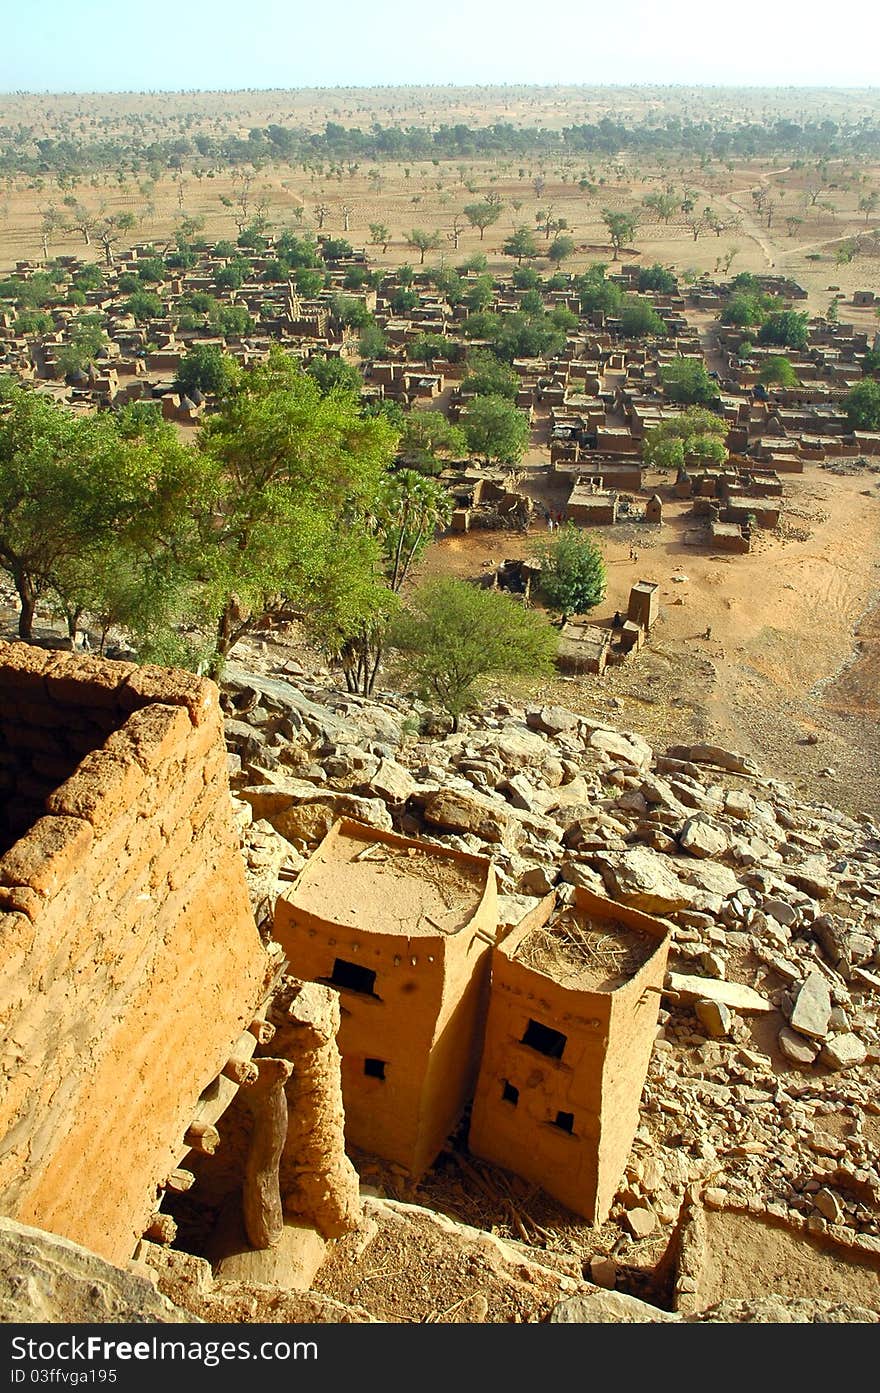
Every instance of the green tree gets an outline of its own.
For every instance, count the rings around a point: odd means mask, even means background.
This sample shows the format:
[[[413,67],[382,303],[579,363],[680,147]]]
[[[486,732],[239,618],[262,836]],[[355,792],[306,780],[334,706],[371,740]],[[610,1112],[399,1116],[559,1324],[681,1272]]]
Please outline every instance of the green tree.
[[[520,379],[515,371],[490,351],[474,349],[468,353],[466,362],[467,370],[461,385],[462,391],[480,396],[500,396],[514,401],[520,386]]]
[[[125,305],[126,310],[134,317],[138,324],[162,316],[164,312],[164,306],[162,300],[155,293],[147,291],[139,291],[131,295]]]
[[[331,357],[323,355],[316,355],[310,359],[305,371],[317,384],[323,397],[335,392],[343,392],[347,394],[359,396],[363,388],[363,380],[359,371],[353,364],[338,357]]]
[[[481,275],[473,283],[466,286],[463,297],[469,313],[477,313],[487,309],[493,304],[495,297],[494,283],[490,275]]]
[[[373,360],[384,357],[388,350],[388,341],[384,332],[377,323],[374,321],[364,326],[358,342],[358,351],[361,358]]]
[[[58,350],[57,359],[59,367],[65,376],[83,371],[94,360],[109,341],[107,335],[99,325],[74,321],[70,329],[69,341]]]
[[[219,290],[238,290],[245,279],[249,269],[246,262],[242,259],[235,259],[216,271],[214,278],[215,287]]]
[[[768,309],[773,302],[772,298],[761,293],[753,293],[746,290],[734,292],[720,313],[721,323],[739,327],[748,327],[761,325],[767,317]]]
[[[619,312],[623,301],[623,292],[618,284],[606,278],[606,266],[601,263],[593,263],[585,273],[575,277],[573,287],[580,299],[581,310],[583,314],[600,313],[615,315]]]
[[[677,289],[677,279],[673,271],[656,263],[649,267],[642,267],[639,273],[638,288],[640,292],[650,291],[662,294],[674,294]]]
[[[619,253],[624,244],[633,240],[638,223],[637,214],[605,209],[602,212],[602,219],[608,231],[612,247],[613,260],[619,260]]]
[[[572,256],[575,250],[574,240],[569,236],[562,235],[556,237],[547,252],[548,259],[556,265],[560,265],[562,261]]]
[[[678,210],[680,205],[678,198],[673,194],[668,192],[662,193],[657,192],[647,195],[643,200],[643,206],[656,215],[666,226]],[[657,286],[644,287],[657,290]]]
[[[341,295],[335,295],[332,301],[332,310],[334,315],[344,328],[353,328],[362,329],[373,322],[373,317],[363,300],[353,297]]]
[[[241,376],[240,368],[233,358],[215,344],[196,344],[186,354],[178,367],[175,384],[176,388],[189,396],[194,389],[220,396],[224,395],[235,388]]]
[[[227,337],[246,335],[254,329],[254,322],[252,317],[245,306],[240,304],[230,305],[220,304],[217,313],[217,321],[220,332]]]
[[[467,451],[467,444],[463,430],[451,422],[439,411],[419,411],[413,410],[406,415],[398,448],[400,456],[421,472],[431,474],[439,473],[443,466],[443,461],[451,458],[462,459]]]
[[[477,705],[482,684],[489,676],[512,675],[538,677],[550,674],[558,637],[545,617],[499,592],[484,590],[454,579],[439,579],[422,584],[393,625],[389,641],[400,655],[406,671],[424,701],[437,701],[452,718],[454,731],[458,731],[461,714]]]
[[[404,234],[404,239],[407,244],[417,249],[420,254],[420,264],[424,264],[425,256],[427,251],[439,249],[443,244],[443,238],[441,232],[437,230],[430,232],[420,228],[414,228],[408,233]]]
[[[676,469],[684,467],[686,455],[696,455],[703,461],[721,464],[726,458],[725,440],[728,430],[727,422],[712,412],[700,407],[691,407],[646,432],[643,444],[643,457],[646,464],[659,469]]]
[[[506,397],[495,395],[474,397],[461,419],[466,441],[470,452],[485,460],[487,465],[493,462],[514,465],[522,458],[529,438],[529,423],[526,413],[516,408]]]
[[[463,211],[472,227],[478,227],[480,231],[480,240],[483,241],[485,229],[498,221],[502,207],[501,203],[482,200],[464,206]]]
[[[350,258],[353,254],[353,247],[347,239],[339,238],[328,238],[319,245],[324,262],[334,262]]]
[[[758,343],[798,349],[806,348],[808,341],[808,315],[791,310],[785,310],[770,315],[761,326],[758,335]]]
[[[349,531],[342,554],[345,567],[341,575],[338,556],[320,587],[320,618],[316,621],[322,642],[331,659],[341,664],[349,690],[367,695],[372,691],[382,657],[389,622],[398,609],[398,593],[440,526],[448,525],[452,504],[443,486],[411,469],[399,469],[381,478],[368,515],[365,540],[360,541]]]
[[[515,228],[512,234],[503,244],[502,249],[505,254],[516,258],[519,266],[524,259],[533,259],[540,255],[540,251],[534,235],[528,227],[522,225]]]
[[[670,401],[687,405],[708,405],[719,397],[718,386],[709,376],[704,363],[698,359],[679,356],[661,368],[660,374],[665,396]]]
[[[872,379],[866,379],[855,384],[844,399],[844,405],[850,426],[855,430],[868,431],[880,431],[880,382]]]
[[[648,336],[662,336],[668,332],[666,324],[657,313],[650,301],[634,295],[629,295],[624,297],[620,313],[621,330],[626,337],[638,338]]]
[[[563,622],[572,614],[584,614],[604,600],[607,578],[606,569],[600,546],[594,538],[569,522],[550,540],[542,540],[533,547],[533,553],[541,566],[540,589],[549,607],[561,614]]]
[[[188,499],[198,493],[195,481],[200,465],[196,452],[178,443],[173,429],[158,422],[154,427],[127,413],[80,416],[0,378],[0,565],[11,575],[20,599],[19,632],[23,639],[31,638],[36,603],[54,596],[70,619],[98,595],[106,559],[111,551],[129,556],[131,572],[157,588],[173,557],[188,552],[171,544],[171,536],[188,517]],[[162,556],[157,539],[164,531],[168,544]]]
[[[758,381],[765,386],[773,385],[786,389],[796,388],[799,384],[799,380],[791,363],[787,357],[775,355],[764,360],[758,372]]]
[[[274,344],[266,360],[243,375],[239,389],[226,398],[202,430],[201,450],[214,467],[214,488],[199,513],[203,615],[213,623],[215,638],[211,674],[219,673],[232,645],[265,614],[294,606],[320,615],[340,557],[369,553],[366,544],[355,546],[351,539],[365,533],[370,509],[395,452],[397,434],[381,416],[363,416],[355,394],[331,390],[324,396],[310,374],[301,372],[298,362]]]
[[[388,226],[383,223],[369,223],[370,240],[373,245],[381,245],[383,254],[387,252],[387,248],[390,241],[390,232]]]

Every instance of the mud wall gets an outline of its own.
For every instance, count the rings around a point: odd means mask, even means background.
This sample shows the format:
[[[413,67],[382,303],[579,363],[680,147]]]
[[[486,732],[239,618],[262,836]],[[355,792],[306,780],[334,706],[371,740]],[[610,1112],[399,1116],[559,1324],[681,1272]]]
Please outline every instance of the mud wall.
[[[337,958],[376,973],[372,994],[340,987],[342,1083],[347,1141],[405,1167],[414,1176],[430,1166],[472,1094],[481,1048],[487,998],[489,951],[497,926],[497,899],[494,873],[482,859],[448,852],[447,860],[477,866],[486,877],[485,889],[469,922],[452,936],[368,931],[322,919],[296,904],[296,891],[276,901],[274,935],[282,945],[293,973],[307,981],[330,982]],[[367,839],[408,846],[407,839],[363,828]],[[358,826],[344,821],[326,838],[325,847],[341,829]]]
[[[517,948],[530,931],[548,920],[554,897],[549,895],[492,954],[489,1016],[469,1135],[470,1150],[529,1179],[591,1222],[603,1223],[611,1205],[637,1128],[640,1099],[655,1032],[669,939],[660,921],[579,889],[576,904],[597,918],[610,916],[654,937],[658,946],[631,980],[612,991],[573,989],[515,959]],[[560,1058],[546,1054],[524,1041],[531,1020],[566,1037]]]
[[[166,671],[37,650],[23,644],[0,644],[0,718],[7,757],[2,767],[7,802],[22,799],[6,823],[7,848],[0,860],[0,1026],[4,1042],[0,1073],[0,1212],[83,1243],[112,1261],[127,1260],[156,1202],[157,1187],[177,1163],[195,1100],[228,1059],[230,1045],[251,1020],[266,987],[268,959],[253,923],[232,819],[217,689],[209,682]]]

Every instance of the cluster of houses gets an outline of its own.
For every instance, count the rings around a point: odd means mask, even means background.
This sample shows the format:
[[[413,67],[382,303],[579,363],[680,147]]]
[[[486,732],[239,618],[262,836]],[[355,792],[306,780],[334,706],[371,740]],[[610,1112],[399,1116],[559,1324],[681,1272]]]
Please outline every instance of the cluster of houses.
[[[15,312],[0,301],[0,370],[11,371],[76,408],[90,410],[143,399],[158,400],[166,419],[195,424],[211,406],[197,389],[180,392],[176,374],[192,344],[216,344],[246,367],[264,356],[276,341],[307,362],[317,355],[359,362],[366,400],[397,402],[403,409],[431,407],[458,421],[468,409],[466,349],[485,346],[461,333],[469,311],[418,272],[411,280],[390,271],[376,287],[362,250],[325,261],[325,285],[311,297],[297,293],[295,279],[269,279],[277,265],[270,240],[261,252],[234,253],[248,270],[235,289],[217,280],[232,258],[207,245],[187,269],[169,269],[156,291],[162,312],[140,324],[129,311],[128,287],[140,263],[156,264],[153,246],[133,246],[103,270],[103,283],[70,305],[69,284],[59,284],[57,303],[46,306],[54,327],[47,333],[16,332]],[[546,311],[563,308],[578,318],[554,357],[513,359],[517,405],[539,429],[548,457],[538,504],[507,471],[464,460],[450,465],[440,476],[453,498],[452,529],[462,533],[481,526],[525,531],[542,513],[590,529],[624,523],[662,524],[665,499],[644,489],[643,450],[646,434],[681,410],[664,394],[663,371],[675,359],[705,360],[699,332],[688,321],[688,309],[722,309],[731,287],[709,283],[649,297],[669,330],[662,338],[626,338],[619,320],[600,311],[582,314],[574,283],[540,291]],[[724,464],[689,457],[664,492],[671,499],[689,499],[708,545],[717,550],[749,551],[755,529],[776,527],[781,516],[784,474],[801,472],[807,462],[880,454],[880,433],[852,432],[842,403],[847,390],[861,378],[870,335],[845,323],[813,318],[805,350],[783,349],[799,382],[795,388],[764,388],[757,379],[763,360],[779,350],[754,347],[746,358],[740,351],[751,331],[720,325],[718,335],[723,362],[714,409],[728,425]],[[100,313],[108,341],[91,362],[66,377],[58,356],[80,314]],[[248,332],[219,334],[216,319],[181,327],[179,311],[201,295],[248,312]],[[338,311],[340,293],[372,317],[385,336],[381,358],[360,363],[358,316],[347,326]],[[496,280],[489,309],[499,314],[522,309],[525,291]],[[804,299],[805,291],[783,277],[767,276],[760,287],[788,303]],[[413,362],[412,344],[426,334],[447,356]],[[595,635],[583,633],[584,654],[591,649],[588,670],[605,666]],[[625,267],[613,279],[635,293],[639,267]],[[63,257],[54,266],[71,277],[84,266],[75,257]],[[25,281],[43,269],[37,263],[19,262],[16,274]]]

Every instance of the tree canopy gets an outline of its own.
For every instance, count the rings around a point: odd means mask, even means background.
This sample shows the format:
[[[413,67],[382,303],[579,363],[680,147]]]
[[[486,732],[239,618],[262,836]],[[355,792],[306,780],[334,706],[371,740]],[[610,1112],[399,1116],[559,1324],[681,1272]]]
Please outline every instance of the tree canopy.
[[[558,637],[545,617],[500,592],[481,589],[456,579],[441,579],[423,583],[393,623],[389,641],[399,654],[422,699],[437,702],[453,719],[453,729],[457,729],[461,715],[477,704],[483,681],[491,675],[522,675],[536,678],[550,673]]]
[[[704,363],[698,359],[679,356],[661,369],[661,378],[666,398],[673,402],[689,405],[709,404],[719,397],[718,385],[709,376]]]
[[[533,546],[533,553],[541,565],[540,590],[549,607],[562,615],[563,621],[571,614],[583,614],[597,605],[605,597],[607,574],[601,549],[596,539],[569,522],[550,539],[541,541]]]
[[[849,423],[853,429],[868,431],[880,431],[880,382],[867,379],[855,384],[845,398],[844,403]]]
[[[476,396],[469,404],[461,422],[469,450],[488,464],[497,463],[513,465],[519,462],[525,450],[529,434],[529,423],[526,414],[515,407],[509,399],[500,395]]]
[[[646,433],[643,444],[643,456],[645,463],[656,468],[668,469],[684,467],[687,455],[694,455],[707,462],[723,463],[726,458],[725,440],[729,427],[722,418],[701,407],[692,407],[662,422]]]

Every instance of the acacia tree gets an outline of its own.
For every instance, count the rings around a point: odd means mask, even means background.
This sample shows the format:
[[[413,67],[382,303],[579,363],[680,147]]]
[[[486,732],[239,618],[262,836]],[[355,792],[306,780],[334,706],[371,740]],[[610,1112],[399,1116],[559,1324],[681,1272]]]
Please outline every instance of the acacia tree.
[[[53,205],[41,210],[40,236],[44,262],[49,260],[49,243],[57,234],[67,230],[67,221],[63,213]]]
[[[613,253],[612,260],[618,260],[620,251],[624,244],[631,241],[634,237],[638,222],[637,214],[606,209],[602,210],[602,219],[608,231]]]
[[[503,593],[481,589],[461,581],[447,578],[427,582],[416,591],[407,609],[396,617],[389,640],[401,657],[404,668],[423,700],[436,700],[452,718],[452,731],[458,731],[461,715],[476,704],[483,679],[495,674],[537,677],[551,673],[558,636],[543,614],[525,607]]]
[[[721,464],[726,458],[725,440],[728,430],[727,423],[720,417],[702,407],[691,407],[646,432],[643,444],[643,456],[645,463],[659,469],[682,468],[688,455],[693,454],[703,460]]]
[[[211,674],[218,674],[232,646],[266,613],[293,605],[305,610],[341,556],[346,532],[363,532],[381,478],[393,457],[397,436],[385,418],[362,416],[356,395],[333,389],[323,396],[317,383],[276,345],[263,363],[244,375],[238,389],[227,396],[203,429],[200,446],[213,466],[213,492],[199,513],[203,607],[216,632]]]
[[[381,245],[383,254],[387,252],[387,248],[390,241],[390,232],[388,226],[383,223],[369,223],[371,245]]]
[[[525,258],[532,259],[540,255],[539,249],[532,232],[528,227],[522,225],[515,228],[511,235],[503,244],[502,249],[505,255],[509,255],[515,257],[519,266]]]
[[[439,229],[431,232],[418,228],[412,228],[409,234],[404,234],[404,239],[407,244],[419,250],[420,254],[420,264],[424,264],[426,251],[439,249],[442,245],[443,239]]]
[[[500,216],[502,205],[498,202],[487,200],[481,200],[464,206],[463,211],[472,227],[478,227],[480,231],[480,240],[483,241],[486,228],[497,222]]]
[[[201,462],[195,452],[178,443],[174,430],[153,417],[129,408],[115,416],[105,413],[82,417],[0,378],[0,565],[11,575],[20,599],[19,634],[25,640],[31,638],[36,603],[54,596],[73,629],[81,611],[100,605],[110,555],[128,558],[132,603],[137,584],[151,587],[155,596],[173,568],[170,563],[189,554],[192,536],[180,543],[181,534],[188,532],[189,499],[198,496]]]
[[[332,660],[340,663],[349,690],[365,695],[372,692],[383,654],[389,624],[399,607],[398,593],[440,526],[448,525],[452,504],[444,487],[414,470],[399,469],[382,477],[366,519],[366,528],[359,533],[349,528],[335,559],[318,584],[311,628]]]

